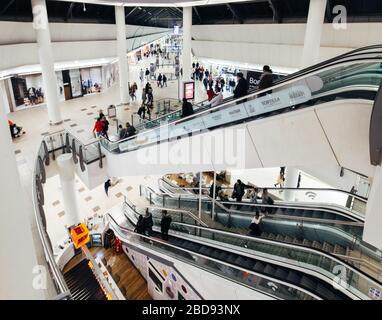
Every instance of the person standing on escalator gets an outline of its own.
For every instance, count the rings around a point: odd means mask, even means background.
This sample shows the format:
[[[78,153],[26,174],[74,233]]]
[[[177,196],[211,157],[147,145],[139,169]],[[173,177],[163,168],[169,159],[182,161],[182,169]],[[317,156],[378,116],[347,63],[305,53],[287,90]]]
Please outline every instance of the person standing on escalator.
[[[239,72],[238,74],[237,72],[237,84],[233,92],[234,94],[234,99],[237,99],[246,96],[248,92],[248,83],[246,79],[244,78],[243,73]],[[240,103],[247,101],[245,100],[241,100]]]
[[[151,213],[150,213],[148,208],[146,208],[145,216],[143,217],[143,221],[142,221],[144,232],[147,236],[151,236],[152,232],[153,223],[153,219]]]
[[[162,239],[166,241],[168,240],[168,231],[169,231],[172,220],[171,216],[169,216],[167,210],[163,210],[162,212],[161,227]]]
[[[236,199],[237,202],[242,202],[242,199],[245,193],[245,189],[247,188],[251,188],[251,186],[246,185],[239,179],[238,179],[234,186],[233,195],[232,193],[232,198]],[[241,209],[241,205],[237,205],[237,209]]]
[[[261,236],[262,230],[261,226],[261,222],[264,217],[264,216],[262,213],[260,216],[259,212],[256,212],[256,213],[250,224],[249,228],[250,230],[249,235],[252,236],[258,237]]]
[[[273,84],[273,75],[272,71],[268,65],[264,65],[262,74],[260,77],[259,81],[258,90],[262,90],[271,87]],[[272,90],[269,90],[269,91],[259,94],[259,97],[264,96],[267,94],[273,93],[272,92]]]

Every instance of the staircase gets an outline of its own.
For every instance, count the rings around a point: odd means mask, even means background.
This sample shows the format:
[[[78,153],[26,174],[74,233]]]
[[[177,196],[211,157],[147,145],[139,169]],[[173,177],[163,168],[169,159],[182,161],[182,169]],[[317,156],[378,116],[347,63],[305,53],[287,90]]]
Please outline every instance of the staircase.
[[[64,278],[68,286],[71,293],[72,299],[77,300],[106,300],[106,297],[103,291],[88,264],[88,260],[84,258],[81,262],[64,274]]]

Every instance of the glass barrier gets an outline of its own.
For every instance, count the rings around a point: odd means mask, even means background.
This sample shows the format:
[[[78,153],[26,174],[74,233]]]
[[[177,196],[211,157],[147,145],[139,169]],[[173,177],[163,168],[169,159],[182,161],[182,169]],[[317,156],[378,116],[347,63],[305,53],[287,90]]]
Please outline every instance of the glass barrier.
[[[362,63],[349,62],[344,65],[334,66],[326,70],[321,70],[292,82],[277,86],[265,92],[257,93],[235,101],[227,103],[209,110],[205,110],[188,117],[182,120],[180,111],[171,114],[170,119],[167,117],[156,119],[155,128],[147,131],[141,132],[136,136],[116,142],[108,142],[104,141],[103,146],[111,152],[127,152],[160,142],[180,137],[207,131],[217,127],[234,124],[255,119],[274,112],[289,111],[298,107],[308,107],[320,103],[337,99],[354,98],[345,87],[359,91],[364,87],[365,92],[372,92],[369,98],[373,100],[378,85],[382,80],[381,63],[367,61]]]
[[[45,165],[49,165],[50,154],[47,149],[45,140],[44,139],[39,148],[33,174],[32,191],[32,199],[34,207],[35,217],[40,240],[41,247],[44,252],[45,261],[39,261],[39,263],[44,265],[47,271],[47,281],[45,295],[47,299],[70,299],[70,292],[66,284],[63,276],[56,263],[51,242],[47,230],[46,218],[43,207],[45,201],[44,196],[43,185],[46,181]],[[58,135],[54,135],[55,139],[62,136]],[[53,145],[51,151],[55,149],[56,145]]]
[[[181,223],[173,221],[171,228],[176,231],[192,235],[203,239],[201,243],[207,243],[208,239],[226,244],[231,245],[234,253],[240,251],[244,253],[249,249],[257,252],[255,254],[271,260],[277,264],[281,262],[286,263],[293,267],[299,267],[313,271],[322,274],[333,282],[338,278],[338,271],[341,270],[342,281],[340,283],[344,289],[348,290],[360,299],[368,299],[369,288],[374,287],[381,291],[382,286],[375,281],[356,269],[334,257],[319,251],[291,244],[273,242],[268,240],[231,233],[218,230]],[[160,227],[160,220],[157,216],[153,216],[154,224]],[[127,206],[125,209],[135,211]]]
[[[169,256],[182,261],[206,271],[211,272],[223,278],[237,283],[257,291],[259,291],[279,299],[296,300],[305,300],[320,299],[317,296],[304,290],[289,284],[257,273],[250,270],[245,269],[205,256],[201,254],[184,249],[156,239],[135,233],[130,229],[122,226],[117,223],[112,216],[108,215],[111,221],[110,227],[115,231],[117,236],[123,241],[136,245],[141,245],[151,249],[157,252],[161,252]],[[276,290],[269,285],[269,280],[277,285],[278,289]]]

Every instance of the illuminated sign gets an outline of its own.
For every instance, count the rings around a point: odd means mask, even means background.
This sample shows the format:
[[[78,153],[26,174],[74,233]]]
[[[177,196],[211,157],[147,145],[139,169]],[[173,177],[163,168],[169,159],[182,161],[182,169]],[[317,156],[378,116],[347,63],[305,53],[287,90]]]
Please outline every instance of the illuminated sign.
[[[184,82],[183,85],[183,97],[187,99],[188,100],[193,100],[195,95],[195,83],[192,81],[188,82]]]
[[[70,233],[75,247],[77,249],[81,247],[90,241],[90,238],[89,231],[86,225],[84,224],[79,224],[79,225],[71,229]]]

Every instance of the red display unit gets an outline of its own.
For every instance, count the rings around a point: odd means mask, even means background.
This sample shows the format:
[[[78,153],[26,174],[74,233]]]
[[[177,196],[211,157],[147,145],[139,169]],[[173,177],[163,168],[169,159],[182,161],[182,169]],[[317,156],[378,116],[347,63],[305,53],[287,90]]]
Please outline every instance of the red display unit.
[[[187,82],[183,82],[183,97],[187,99],[188,100],[194,100],[195,96],[195,85],[194,81],[185,81]]]

